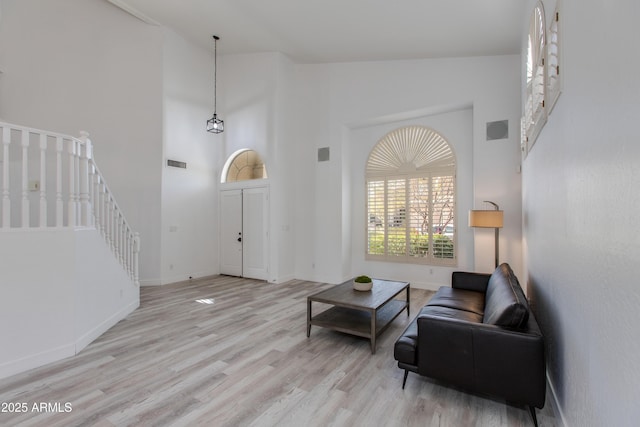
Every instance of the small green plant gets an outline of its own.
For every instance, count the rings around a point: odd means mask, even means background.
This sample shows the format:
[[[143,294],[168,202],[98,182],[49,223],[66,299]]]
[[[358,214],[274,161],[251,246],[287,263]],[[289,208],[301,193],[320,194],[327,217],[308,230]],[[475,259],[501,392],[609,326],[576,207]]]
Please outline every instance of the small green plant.
[[[372,280],[369,276],[363,275],[362,275],[355,278],[354,281],[358,283],[368,283],[372,282]]]

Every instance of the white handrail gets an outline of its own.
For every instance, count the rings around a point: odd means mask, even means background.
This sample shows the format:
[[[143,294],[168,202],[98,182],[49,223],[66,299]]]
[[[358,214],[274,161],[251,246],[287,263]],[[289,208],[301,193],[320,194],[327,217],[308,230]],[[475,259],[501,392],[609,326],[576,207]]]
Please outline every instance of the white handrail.
[[[139,283],[138,256],[140,248],[139,234],[133,231],[93,159],[92,143],[87,132],[80,132],[80,138],[1,122],[2,148],[0,160],[1,198],[0,231],[22,229],[77,228],[96,228],[102,236],[127,273],[138,286]]]

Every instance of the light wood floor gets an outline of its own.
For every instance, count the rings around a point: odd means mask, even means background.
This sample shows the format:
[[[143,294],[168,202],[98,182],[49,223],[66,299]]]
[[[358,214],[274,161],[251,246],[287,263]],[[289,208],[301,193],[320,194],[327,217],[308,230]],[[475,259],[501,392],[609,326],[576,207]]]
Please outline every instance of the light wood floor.
[[[379,339],[376,355],[371,355],[369,341],[313,326],[310,339],[306,337],[306,297],[330,285],[295,280],[280,285],[223,276],[217,276],[161,287],[141,288],[141,307],[92,343],[77,356],[17,375],[0,381],[0,402],[27,403],[27,413],[0,413],[0,425],[13,426],[255,426],[533,426],[528,410],[455,390],[411,373],[404,391],[401,387],[403,373],[393,360],[393,344],[409,321],[405,313],[401,314]],[[432,293],[412,289],[411,318],[426,302]],[[557,425],[548,403],[537,415],[541,426]],[[50,404],[50,409],[71,410],[57,413],[32,411],[34,404]]]

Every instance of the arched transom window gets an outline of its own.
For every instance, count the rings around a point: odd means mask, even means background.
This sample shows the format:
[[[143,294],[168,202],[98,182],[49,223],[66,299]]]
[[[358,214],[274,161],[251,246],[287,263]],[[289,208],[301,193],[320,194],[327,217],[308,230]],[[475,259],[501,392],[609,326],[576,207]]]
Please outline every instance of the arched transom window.
[[[366,258],[388,261],[412,262],[442,265],[454,265],[456,257],[456,221],[455,214],[456,186],[455,182],[456,170],[455,156],[449,144],[442,135],[429,128],[420,126],[410,126],[397,129],[384,136],[372,149],[366,165],[366,202],[367,226]]]
[[[256,151],[248,149],[243,149],[233,154],[228,160],[223,173],[223,182],[233,182],[260,179],[267,179],[267,174],[266,167],[261,157]]]

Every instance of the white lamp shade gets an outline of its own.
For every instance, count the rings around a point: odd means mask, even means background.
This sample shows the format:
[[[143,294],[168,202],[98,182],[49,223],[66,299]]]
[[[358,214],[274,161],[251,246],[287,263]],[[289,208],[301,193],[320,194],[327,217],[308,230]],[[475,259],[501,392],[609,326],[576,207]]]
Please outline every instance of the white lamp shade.
[[[503,228],[503,210],[469,210],[469,227],[492,228]]]

